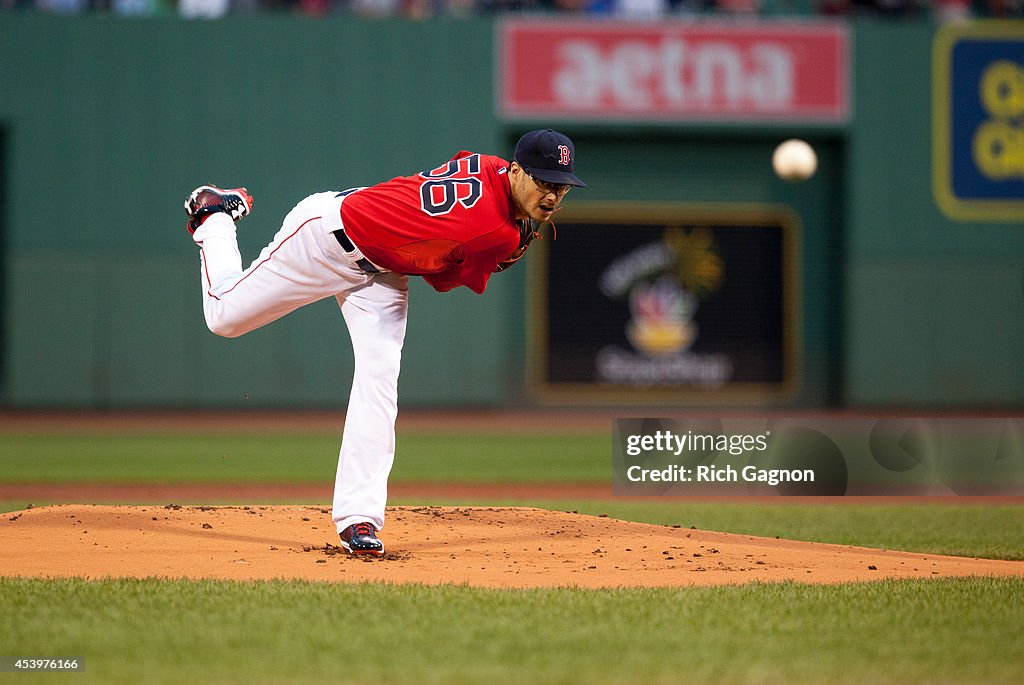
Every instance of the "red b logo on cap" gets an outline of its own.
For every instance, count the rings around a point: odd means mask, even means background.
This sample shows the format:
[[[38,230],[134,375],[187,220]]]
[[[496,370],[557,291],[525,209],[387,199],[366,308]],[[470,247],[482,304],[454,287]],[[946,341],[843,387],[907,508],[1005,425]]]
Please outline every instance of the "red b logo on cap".
[[[559,145],[558,147],[560,155],[559,163],[564,166],[570,165],[571,160],[571,154],[570,150],[567,146],[563,145]]]

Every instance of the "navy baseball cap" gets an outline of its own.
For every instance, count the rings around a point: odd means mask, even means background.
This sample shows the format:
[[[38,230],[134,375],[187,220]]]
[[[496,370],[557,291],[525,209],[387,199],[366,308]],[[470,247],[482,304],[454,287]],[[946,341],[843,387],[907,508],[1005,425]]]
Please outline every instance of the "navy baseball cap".
[[[575,154],[574,145],[568,137],[551,129],[529,131],[521,137],[515,148],[513,160],[533,177],[545,182],[558,185],[569,185],[586,188],[586,184],[573,173]]]

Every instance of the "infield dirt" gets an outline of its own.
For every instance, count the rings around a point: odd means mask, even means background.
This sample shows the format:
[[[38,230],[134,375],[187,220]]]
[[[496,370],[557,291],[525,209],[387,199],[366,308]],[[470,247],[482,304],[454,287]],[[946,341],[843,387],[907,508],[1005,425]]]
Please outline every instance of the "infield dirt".
[[[975,559],[773,539],[629,522],[604,517],[517,507],[391,507],[381,536],[389,552],[382,558],[353,558],[336,546],[338,541],[326,506],[112,506],[75,504],[40,507],[3,514],[0,518],[0,575],[44,577],[150,577],[252,580],[280,578],[335,582],[377,582],[469,585],[483,587],[616,587],[713,585],[787,581],[815,583],[959,576],[1024,576],[1024,562]]]

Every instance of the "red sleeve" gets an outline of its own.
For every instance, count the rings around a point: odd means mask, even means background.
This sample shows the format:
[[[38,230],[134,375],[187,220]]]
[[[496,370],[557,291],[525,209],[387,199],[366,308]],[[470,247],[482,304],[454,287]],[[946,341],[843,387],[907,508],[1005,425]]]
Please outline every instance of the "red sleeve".
[[[453,254],[452,257],[461,257],[452,267],[440,272],[422,275],[424,279],[438,292],[445,292],[461,285],[466,286],[478,294],[482,294],[485,290],[490,277],[495,270],[498,263],[506,258],[518,245],[518,238],[509,231],[498,230],[481,236],[465,244],[460,251],[460,255]]]
[[[421,277],[438,292],[447,292],[462,284],[458,277],[457,269],[453,268],[445,271],[431,274],[425,274]]]

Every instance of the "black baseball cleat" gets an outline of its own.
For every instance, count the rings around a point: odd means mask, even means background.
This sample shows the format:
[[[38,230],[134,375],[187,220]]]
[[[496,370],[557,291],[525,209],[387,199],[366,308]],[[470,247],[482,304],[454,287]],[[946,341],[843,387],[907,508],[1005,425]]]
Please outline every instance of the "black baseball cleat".
[[[384,555],[384,544],[376,535],[375,527],[370,522],[360,522],[349,526],[340,533],[341,546],[353,555]]]
[[[222,212],[227,214],[236,222],[249,213],[253,205],[253,198],[244,187],[226,190],[208,185],[194,189],[185,202],[184,207],[189,219],[187,226],[188,233],[194,233],[202,224],[206,217],[213,213]]]

